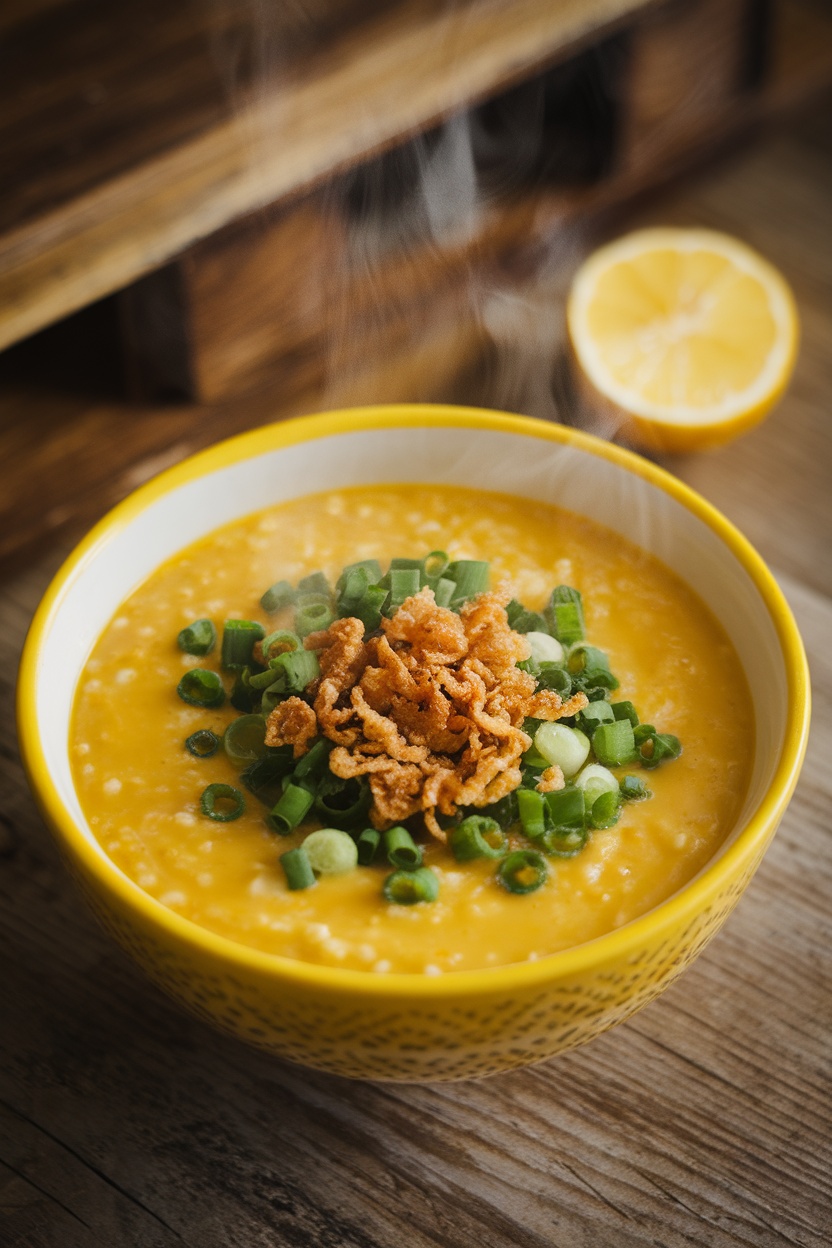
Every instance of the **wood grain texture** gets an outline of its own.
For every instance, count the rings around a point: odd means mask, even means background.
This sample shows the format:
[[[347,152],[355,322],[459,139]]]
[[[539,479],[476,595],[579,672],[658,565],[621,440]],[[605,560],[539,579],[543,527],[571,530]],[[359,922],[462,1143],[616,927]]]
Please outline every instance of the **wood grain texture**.
[[[78,528],[146,473],[208,439],[267,419],[274,394],[231,408],[128,409],[111,398],[50,390],[48,357],[37,385],[20,375],[2,386],[3,411],[20,417],[6,481],[23,476],[30,494],[42,495],[57,472],[71,476],[93,438],[100,465],[84,496],[71,494],[54,537],[26,567],[4,577],[0,597],[0,946],[4,976],[0,1029],[0,1242],[12,1248],[498,1248],[825,1248],[832,1238],[832,861],[828,813],[832,806],[832,615],[829,393],[832,386],[832,268],[829,110],[818,111],[657,202],[607,224],[609,231],[659,221],[717,225],[758,244],[795,286],[805,330],[794,386],[774,416],[733,447],[670,465],[737,521],[770,562],[796,614],[808,651],[816,702],[807,765],[779,832],[747,894],[721,934],[677,984],[628,1023],[581,1049],[543,1065],[478,1083],[413,1087],[356,1084],[276,1063],[185,1016],[144,981],[97,928],[75,892],[28,793],[16,755],[11,708],[16,660],[32,610]],[[483,376],[475,372],[460,398],[481,399]],[[427,362],[418,359],[401,387],[417,387]]]
[[[250,91],[244,76],[238,95],[233,57],[228,100],[217,99],[217,75],[205,74],[205,29],[187,29],[189,8],[173,5],[158,26],[160,46],[153,43],[157,26],[141,4],[126,5],[116,46],[88,56],[86,79],[49,72],[41,79],[36,55],[21,58],[36,96],[30,110],[43,125],[42,165],[69,110],[68,148],[40,191],[30,155],[16,152],[15,134],[27,136],[25,83],[13,98],[6,180],[14,191],[18,162],[24,170],[18,205],[0,236],[0,348],[123,286],[233,219],[284,197],[525,74],[574,48],[581,40],[644,6],[647,0],[560,0],[557,5],[515,0],[509,6],[490,0],[401,0],[346,26],[339,24],[295,53],[293,39],[284,48],[281,27],[246,30],[255,50],[276,48],[265,77],[254,73]],[[57,40],[53,54],[63,66],[68,41],[106,38],[111,25],[95,15],[96,0],[47,11],[47,28],[64,25],[72,39]],[[90,117],[86,173],[77,171],[78,126],[71,127],[80,94]],[[128,161],[110,123],[121,111],[129,128]],[[149,93],[152,105],[145,130],[138,105]],[[39,93],[56,92],[43,117]],[[184,109],[180,107],[182,86],[192,82]],[[125,80],[138,96],[122,101]],[[90,10],[77,30],[75,9]],[[28,38],[42,38],[37,23]],[[158,80],[152,76],[158,59],[162,67]],[[103,150],[103,177],[96,173]],[[187,48],[182,77],[177,71]]]

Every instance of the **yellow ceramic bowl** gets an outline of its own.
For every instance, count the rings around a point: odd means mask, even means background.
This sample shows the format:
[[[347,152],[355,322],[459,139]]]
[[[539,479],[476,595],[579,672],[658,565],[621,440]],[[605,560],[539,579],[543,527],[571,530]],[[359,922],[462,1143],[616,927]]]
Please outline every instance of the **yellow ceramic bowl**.
[[[184,462],[144,486],[109,514],[78,547],[55,578],[33,621],[21,664],[18,707],[21,748],[33,790],[74,874],[104,925],[158,985],[206,1020],[294,1061],[347,1076],[424,1081],[479,1076],[543,1059],[587,1040],[632,1014],[673,981],[720,927],[747,885],[781,817],[798,777],[808,728],[809,690],[804,652],[790,612],[768,569],[741,535],[707,503],[668,474],[626,451],[557,425],[491,412],[441,407],[401,406],[339,412],[283,423],[235,438]],[[261,953],[202,929],[152,899],[110,862],[87,826],[72,784],[68,746],[70,712],[76,683],[94,641],[125,596],[165,559],[219,525],[270,504],[328,488],[395,481],[462,483],[557,503],[629,534],[637,516],[642,545],[679,571],[715,611],[743,659],[755,706],[758,745],[749,795],[738,824],[719,853],[691,883],[650,913],[602,938],[534,962],[434,977],[341,970]]]

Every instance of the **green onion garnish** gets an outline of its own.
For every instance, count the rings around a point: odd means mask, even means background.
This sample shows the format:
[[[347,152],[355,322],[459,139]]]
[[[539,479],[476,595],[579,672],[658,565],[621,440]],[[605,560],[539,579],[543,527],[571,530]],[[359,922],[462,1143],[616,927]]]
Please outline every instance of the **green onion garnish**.
[[[623,798],[627,800],[643,800],[652,796],[651,792],[647,787],[641,778],[631,775],[624,775],[619,782],[619,787]]]
[[[372,795],[366,779],[362,777],[341,780],[329,774],[324,775],[318,788],[315,804],[316,813],[329,824],[341,829],[352,829],[364,822],[372,801]]]
[[[551,662],[544,662],[539,664],[537,679],[539,688],[553,690],[559,694],[564,701],[570,696],[572,689],[572,680],[564,666]]]
[[[607,767],[624,765],[633,761],[636,755],[633,726],[627,718],[600,725],[595,731],[592,738],[592,747],[599,762]]]
[[[444,576],[455,583],[455,590],[450,606],[456,610],[466,601],[486,591],[489,585],[489,564],[483,561],[469,560],[458,560],[449,564],[445,572]]]
[[[582,640],[585,635],[585,628],[582,601],[580,592],[568,586],[560,585],[553,590],[544,613],[551,633],[566,647]]]
[[[346,832],[332,828],[325,828],[313,832],[304,840],[303,847],[312,870],[318,875],[330,875],[341,874],[351,871],[356,867],[358,860],[356,843]]]
[[[375,858],[381,842],[381,834],[376,828],[368,827],[361,832],[357,840],[357,846],[358,864],[366,866],[371,865]]]
[[[330,606],[326,602],[313,600],[298,606],[295,620],[295,630],[302,638],[313,632],[326,629],[332,624],[336,617]]]
[[[546,806],[543,795],[534,789],[517,789],[516,795],[518,812],[524,834],[533,840],[543,835],[546,828]]]
[[[285,874],[288,888],[293,891],[297,891],[311,887],[316,883],[315,876],[303,847],[301,846],[287,851],[280,856],[280,862]]]
[[[590,742],[587,736],[579,730],[558,722],[545,722],[540,724],[534,735],[534,747],[547,761],[548,765],[556,765],[560,767],[565,778],[569,778],[578,772],[589,754]]]
[[[639,724],[639,719],[638,714],[632,702],[624,700],[610,704],[615,719],[628,719],[634,728]]]
[[[252,794],[270,808],[278,801],[283,791],[283,779],[292,772],[294,766],[293,751],[291,745],[274,749],[270,749],[266,755],[250,765],[241,775],[241,779]]]
[[[614,792],[608,791],[601,793],[592,804],[590,815],[590,819],[593,826],[598,829],[606,829],[612,827],[619,819],[622,803],[622,797],[620,792],[617,788]]]
[[[449,835],[449,845],[457,861],[463,862],[478,858],[498,858],[505,852],[508,842],[507,836],[495,819],[479,815],[473,815],[465,818]]]
[[[532,632],[549,633],[549,625],[544,616],[539,613],[528,611],[523,604],[513,598],[506,607],[506,612],[508,624],[514,631],[525,634]]]
[[[610,704],[604,700],[596,700],[590,702],[576,718],[576,723],[582,731],[591,736],[600,723],[613,722],[616,718]]]
[[[221,652],[221,665],[228,670],[240,670],[251,663],[254,643],[264,637],[265,631],[262,625],[254,621],[233,619],[224,622]]]
[[[385,831],[383,836],[385,852],[391,865],[410,871],[414,871],[422,865],[423,855],[422,849],[413,840],[409,832],[404,827],[395,826]]]
[[[298,582],[297,593],[299,597],[305,595],[314,594],[323,596],[330,599],[332,595],[331,587],[325,573],[318,571],[304,577]]]
[[[213,708],[222,705],[225,699],[225,691],[218,673],[205,669],[193,668],[184,675],[177,686],[177,693],[182,700],[191,705],[203,708]]]
[[[270,587],[261,597],[260,604],[263,610],[270,614],[274,614],[283,608],[292,604],[295,598],[295,592],[287,580],[281,580]]]
[[[322,775],[327,771],[327,761],[334,744],[323,737],[319,737],[295,765],[294,772],[294,779],[303,780],[306,787],[315,788]]]
[[[599,687],[610,690],[618,689],[619,683],[617,678],[612,674],[606,654],[596,647],[578,642],[571,647],[567,661],[568,669],[574,678],[580,677],[581,688]]]
[[[582,789],[574,785],[569,785],[561,789],[543,795],[549,818],[549,822],[556,830],[581,829],[585,826],[586,812],[585,796]]]
[[[197,656],[204,656],[212,650],[216,642],[216,628],[210,619],[204,618],[195,621],[180,631],[177,640],[180,649],[189,654]]]
[[[548,829],[538,843],[548,856],[560,858],[571,858],[580,852],[586,844],[589,833],[587,827],[563,827]]]
[[[266,818],[266,823],[269,828],[281,835],[288,835],[302,822],[313,804],[314,796],[308,789],[289,782],[281,797]]]
[[[247,666],[237,671],[229,700],[234,709],[243,714],[248,714],[261,709],[260,704],[261,697],[259,688],[253,682],[257,679],[251,675],[251,669]]]
[[[189,736],[184,743],[187,750],[194,756],[202,759],[211,757],[216,751],[220,744],[220,738],[213,732],[206,729],[201,729]]]
[[[546,881],[548,870],[545,858],[539,853],[533,850],[516,850],[506,856],[499,865],[497,872],[498,881],[510,892],[517,894],[526,894],[536,890]]]
[[[455,582],[445,577],[441,577],[432,587],[436,604],[441,607],[449,608],[456,591],[456,587]]]
[[[389,602],[386,608],[389,614],[393,614],[407,598],[419,592],[421,580],[421,570],[419,566],[415,568],[392,568],[388,574],[390,582],[390,595]]]
[[[274,669],[276,676],[283,674],[287,691],[298,693],[303,692],[308,685],[320,676],[320,667],[317,655],[313,650],[300,649],[281,654],[274,661],[275,665]]]
[[[202,813],[212,820],[219,822],[230,822],[242,815],[245,809],[245,801],[241,791],[227,784],[221,783],[215,783],[208,786],[201,795],[200,802]]]
[[[434,902],[439,895],[439,880],[429,868],[421,867],[415,871],[397,870],[387,877],[383,886],[383,895],[388,902],[401,905],[411,905],[423,902]]]
[[[269,753],[265,741],[266,723],[263,715],[244,714],[229,724],[223,736],[223,745],[226,755],[235,765],[246,766]]]
[[[681,754],[681,744],[678,738],[671,734],[662,734],[654,732],[638,745],[638,755],[643,765],[648,768],[655,768],[663,761],[676,759]]]
[[[426,556],[423,562],[423,568],[424,576],[428,585],[432,587],[443,577],[449,565],[449,560],[445,551],[433,551]]]
[[[280,629],[274,631],[263,638],[261,644],[262,652],[265,660],[269,660],[290,651],[302,650],[302,643],[300,637],[291,630]]]

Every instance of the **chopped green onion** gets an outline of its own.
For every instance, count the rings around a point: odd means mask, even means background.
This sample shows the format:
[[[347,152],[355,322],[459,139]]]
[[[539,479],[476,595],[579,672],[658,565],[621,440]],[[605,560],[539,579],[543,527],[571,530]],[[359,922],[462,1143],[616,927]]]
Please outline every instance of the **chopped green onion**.
[[[295,765],[294,772],[294,777],[305,782],[307,786],[314,787],[320,778],[328,769],[328,758],[334,744],[325,738],[319,737]]]
[[[433,551],[426,556],[423,562],[423,569],[427,584],[432,586],[441,579],[442,579],[449,565],[449,560],[445,551]]]
[[[227,784],[221,783],[215,783],[208,786],[201,795],[200,802],[202,813],[209,818],[218,822],[228,822],[237,819],[245,811],[245,801],[241,791]]]
[[[295,598],[295,592],[287,580],[281,580],[270,587],[261,597],[260,604],[263,610],[270,614],[274,614],[283,608],[292,604]]]
[[[285,682],[285,678],[281,677],[281,679],[270,686],[263,693],[261,699],[261,704],[260,709],[262,714],[267,717],[281,702],[286,700],[287,696]]]
[[[482,809],[482,814],[494,820],[504,830],[510,828],[519,819],[516,791],[509,793],[498,801]]]
[[[332,875],[345,873],[354,869],[358,861],[357,848],[354,840],[345,832],[332,828],[324,828],[313,832],[304,840],[303,847],[310,865],[316,875]]]
[[[422,865],[423,857],[422,848],[415,843],[406,828],[399,826],[395,826],[384,832],[383,838],[385,851],[390,864],[408,871],[414,871]]]
[[[216,642],[216,628],[210,619],[204,618],[195,621],[180,631],[177,640],[180,649],[186,653],[197,656],[203,656],[207,654],[213,649]]]
[[[557,722],[543,722],[534,735],[534,746],[550,765],[558,765],[566,779],[578,772],[588,756],[590,743],[586,735],[579,730]]]
[[[342,570],[335,587],[335,595],[339,599],[345,596],[347,585],[353,573],[361,573],[365,585],[376,584],[382,579],[381,567],[377,559],[364,559],[345,566]]]
[[[651,792],[647,787],[641,778],[631,775],[624,775],[619,782],[619,787],[623,798],[627,800],[633,800],[637,801],[646,799],[652,796]]]
[[[540,613],[528,611],[523,604],[513,598],[506,607],[506,614],[509,627],[517,632],[527,634],[534,631],[549,636],[547,620]]]
[[[544,613],[552,633],[565,647],[583,639],[585,630],[582,600],[580,592],[568,586],[560,585],[553,590]]]
[[[357,564],[344,571],[338,581],[336,587],[336,606],[339,617],[350,617],[371,584],[377,583],[380,578],[380,570],[377,578],[373,578],[365,565]]]
[[[519,788],[516,792],[518,814],[524,834],[532,840],[539,838],[545,832],[547,824],[546,806],[544,795],[534,789]]]
[[[389,592],[387,588],[379,584],[369,585],[362,598],[351,613],[354,617],[360,619],[367,632],[373,632],[378,628],[389,597]]]
[[[595,687],[612,690],[617,689],[619,685],[617,678],[612,674],[606,654],[596,647],[581,642],[572,645],[569,651],[567,666],[572,675],[580,678],[582,688]]]
[[[585,826],[579,827],[562,827],[547,829],[543,837],[537,842],[548,856],[560,858],[570,858],[576,856],[584,847],[588,839],[589,833]]]
[[[507,837],[497,821],[491,818],[479,815],[473,815],[465,818],[449,835],[449,845],[457,861],[463,862],[478,858],[498,858],[504,853],[508,843]]]
[[[266,721],[262,715],[246,714],[231,722],[226,729],[223,738],[223,747],[230,761],[239,766],[245,766],[267,754],[268,748],[265,744]]]
[[[583,789],[571,784],[560,790],[556,790],[544,795],[550,823],[559,832],[575,828],[580,829],[584,828],[586,820],[586,803]]]
[[[225,691],[220,678],[218,674],[210,670],[198,668],[191,668],[182,678],[177,687],[177,693],[182,700],[191,705],[203,708],[213,708],[222,705],[225,699]]]
[[[592,734],[599,724],[605,722],[613,722],[615,718],[610,704],[605,700],[598,699],[590,702],[576,718],[576,722],[581,729],[591,737]]]
[[[587,807],[591,808],[597,797],[606,792],[619,793],[619,787],[617,779],[607,768],[600,764],[594,763],[585,766],[575,779],[576,786],[584,791]]]
[[[264,637],[265,631],[262,625],[254,621],[234,619],[229,619],[224,624],[221,653],[221,665],[228,670],[240,670],[251,663],[254,643]]]
[[[300,596],[312,594],[320,595],[329,599],[332,595],[330,584],[325,574],[320,570],[301,579],[298,584],[297,589],[297,595]]]
[[[194,756],[202,759],[211,757],[216,751],[220,744],[220,738],[213,732],[206,729],[201,729],[189,736],[184,743],[188,751]]]
[[[315,809],[322,819],[341,829],[352,829],[364,821],[371,805],[372,795],[365,778],[358,777],[341,780],[331,775],[324,775],[315,800]]]
[[[468,560],[458,560],[449,564],[444,575],[455,583],[455,591],[450,606],[457,609],[466,601],[486,591],[489,584],[489,565],[486,561]]]
[[[421,867],[414,871],[398,870],[387,877],[383,886],[383,896],[389,902],[401,905],[411,905],[423,902],[434,902],[439,895],[439,882],[436,876],[429,868]]]
[[[535,630],[525,632],[526,638],[531,648],[531,656],[538,664],[547,663],[561,664],[564,660],[565,654],[563,647],[559,641],[548,633]]]
[[[394,613],[407,598],[419,592],[421,579],[420,567],[414,568],[391,568],[389,573],[390,587],[390,597],[387,610],[390,614]]]
[[[260,690],[253,683],[256,678],[252,676],[249,666],[237,672],[234,685],[229,698],[231,705],[242,714],[248,714],[260,709]]]
[[[542,886],[548,876],[548,869],[544,856],[533,850],[516,850],[506,856],[499,865],[497,872],[498,881],[510,892],[517,894],[527,894]]]
[[[624,765],[633,761],[636,755],[634,739],[634,731],[629,719],[622,719],[600,725],[595,731],[592,738],[592,746],[597,759],[603,765],[609,767]]]
[[[450,605],[456,591],[456,587],[455,582],[445,577],[441,577],[433,586],[434,597],[437,606],[448,608]]]
[[[320,667],[317,655],[313,650],[299,649],[279,655],[275,662],[274,672],[282,671],[285,677],[286,689],[291,692],[302,693],[310,683],[318,678],[320,674]]]
[[[285,874],[288,888],[294,891],[305,889],[313,886],[316,882],[315,876],[304,848],[302,846],[287,851],[280,856],[280,862]]]
[[[681,744],[678,738],[670,734],[654,733],[639,744],[638,753],[641,763],[648,768],[656,768],[663,760],[673,760],[681,754]]]
[[[261,650],[266,661],[288,652],[302,649],[302,643],[300,637],[291,630],[279,629],[269,634],[262,639]]]
[[[313,803],[314,795],[307,789],[289,782],[281,797],[266,818],[267,827],[281,835],[288,835],[300,824],[308,813]]]
[[[543,689],[551,689],[558,693],[562,699],[567,700],[572,690],[572,680],[564,666],[550,662],[544,662],[539,665],[539,670],[537,676],[538,686]]]
[[[638,714],[632,702],[624,700],[610,704],[615,720],[624,719],[628,719],[635,730],[639,723]]]
[[[248,671],[249,673],[246,683],[251,689],[259,691],[269,688],[279,680],[285,680],[285,671],[278,665],[277,671],[271,664],[275,661],[270,661],[269,666],[266,670],[252,675],[248,669],[244,669],[244,672]]]
[[[283,791],[282,780],[292,772],[294,765],[292,746],[285,746],[270,750],[265,756],[251,764],[241,775],[242,781],[253,795],[264,804],[271,807],[277,802]]]
[[[376,828],[368,827],[361,832],[357,840],[357,848],[358,864],[366,866],[371,865],[378,851],[381,840],[381,834]]]
[[[419,571],[420,575],[423,570],[423,560],[410,557],[395,557],[391,559],[389,566],[389,572],[400,570],[415,570]]]
[[[295,630],[302,638],[313,632],[327,629],[336,617],[334,613],[325,602],[313,601],[299,606],[295,618]]]
[[[590,819],[594,827],[598,829],[606,829],[615,825],[619,819],[622,802],[622,796],[617,787],[615,791],[607,791],[600,794],[591,805]]]

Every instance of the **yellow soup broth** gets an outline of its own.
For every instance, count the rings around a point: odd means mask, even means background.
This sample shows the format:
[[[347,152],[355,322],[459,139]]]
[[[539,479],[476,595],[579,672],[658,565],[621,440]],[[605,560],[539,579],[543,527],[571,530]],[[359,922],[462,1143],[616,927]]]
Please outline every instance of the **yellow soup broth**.
[[[374,972],[442,973],[534,959],[595,938],[638,917],[674,893],[707,863],[730,831],[745,795],[754,751],[751,702],[736,653],[704,605],[671,571],[614,532],[556,508],[506,496],[444,487],[396,486],[346,490],[307,497],[246,518],[208,536],[162,566],[126,601],[97,643],[81,678],[74,710],[71,741],[75,785],[93,832],[113,862],[152,897],[205,928],[260,950],[307,961]],[[219,645],[203,660],[182,653],[175,642],[180,629],[201,616],[213,619],[220,637],[225,618],[248,618],[276,628],[282,617],[267,617],[258,604],[264,589],[281,578],[292,582],[320,568],[334,581],[345,564],[361,559],[424,554],[440,547],[454,559],[490,560],[493,586],[509,577],[515,596],[531,609],[541,609],[553,585],[570,584],[583,593],[588,641],[606,651],[621,687],[614,697],[633,701],[643,720],[682,739],[682,757],[648,772],[637,765],[615,770],[642,775],[654,797],[625,804],[614,828],[592,832],[585,848],[572,859],[551,859],[545,886],[527,895],[511,895],[496,881],[494,861],[457,862],[439,843],[427,845],[425,859],[441,882],[438,901],[406,906],[386,904],[380,893],[389,866],[360,867],[345,875],[324,877],[306,891],[288,891],[278,856],[303,840],[303,832],[280,838],[264,826],[265,807],[247,793],[245,814],[231,823],[212,822],[200,812],[200,794],[212,782],[240,785],[239,774],[220,749],[211,759],[195,759],[182,743],[200,727],[220,734],[237,713],[227,704],[213,711],[187,705],[176,695],[177,684],[188,667],[219,669]]]

